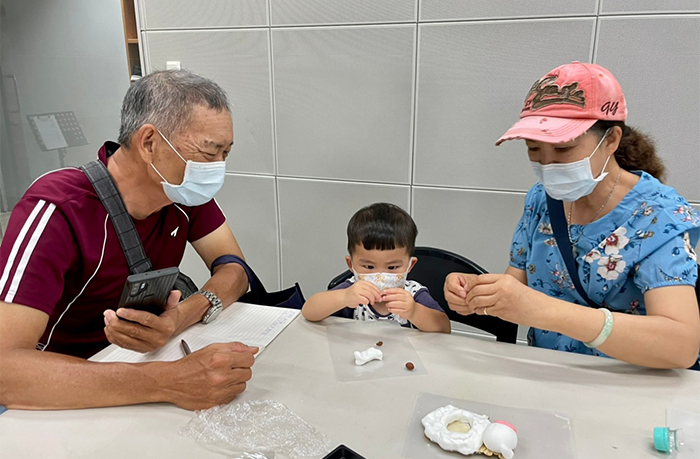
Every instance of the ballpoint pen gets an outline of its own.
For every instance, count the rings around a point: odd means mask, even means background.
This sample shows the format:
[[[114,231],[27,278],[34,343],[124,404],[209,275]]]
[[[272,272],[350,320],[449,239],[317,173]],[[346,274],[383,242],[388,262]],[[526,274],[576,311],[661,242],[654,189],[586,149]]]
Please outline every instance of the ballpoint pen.
[[[189,346],[185,340],[181,340],[181,345],[184,355],[186,356],[190,354],[191,354],[191,350]]]

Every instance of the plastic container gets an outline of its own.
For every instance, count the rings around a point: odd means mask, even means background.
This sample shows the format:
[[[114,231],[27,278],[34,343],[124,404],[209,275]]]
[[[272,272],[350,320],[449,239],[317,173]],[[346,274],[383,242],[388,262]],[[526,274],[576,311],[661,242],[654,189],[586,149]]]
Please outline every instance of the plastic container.
[[[365,458],[344,445],[340,445],[326,456],[322,459],[365,459]]]
[[[673,454],[682,450],[684,444],[683,441],[683,430],[679,428],[674,430],[667,427],[654,427],[654,445],[657,450],[664,453]]]

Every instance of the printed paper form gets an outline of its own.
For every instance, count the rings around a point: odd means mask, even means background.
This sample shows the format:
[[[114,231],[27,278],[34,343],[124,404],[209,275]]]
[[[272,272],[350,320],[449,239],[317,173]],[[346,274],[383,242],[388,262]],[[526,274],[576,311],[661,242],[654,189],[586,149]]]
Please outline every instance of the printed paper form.
[[[239,303],[235,303],[223,311],[215,321],[209,324],[195,324],[177,336],[172,338],[164,347],[151,353],[143,354],[120,348],[116,348],[99,361],[104,362],[132,362],[169,361],[178,360],[184,356],[179,342],[184,339],[189,345],[193,352],[213,343],[239,341],[247,345],[260,347],[260,352],[273,341],[276,336],[293,320],[300,314],[299,310]]]
[[[46,116],[37,116],[33,118],[36,127],[47,150],[51,150],[68,147],[66,140],[54,115],[48,115]]]

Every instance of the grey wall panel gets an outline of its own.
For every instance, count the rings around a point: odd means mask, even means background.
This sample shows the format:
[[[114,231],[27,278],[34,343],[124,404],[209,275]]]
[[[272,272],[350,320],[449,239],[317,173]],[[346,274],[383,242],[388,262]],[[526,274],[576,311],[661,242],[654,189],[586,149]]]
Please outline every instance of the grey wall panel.
[[[420,25],[415,160],[415,184],[440,185],[527,191],[533,181],[523,141],[514,141],[495,147],[494,142],[517,120],[525,97],[533,82],[555,67],[575,60],[588,61],[591,48],[594,20],[590,19],[507,21],[428,25]]]
[[[514,231],[523,211],[525,194],[468,190],[413,187],[413,215],[419,231],[418,244],[439,247],[462,255],[472,260],[490,272],[503,273],[508,266],[510,245]]]
[[[401,183],[409,183],[412,117],[414,38],[415,26],[371,26],[272,30],[273,46],[277,145],[279,174],[284,175]]]
[[[147,58],[148,71],[164,69],[167,61],[180,61],[182,67],[213,79],[227,91],[232,104],[234,127],[234,146],[227,164],[228,171],[274,174],[274,163],[269,52],[269,39],[267,30],[217,30],[206,31],[146,32],[148,49]]]
[[[267,0],[142,0],[143,19],[140,24],[146,29],[206,28],[246,26],[264,26],[268,24],[268,11]]]
[[[538,17],[594,15],[596,11],[596,0],[587,0],[583,1],[573,0],[562,1],[558,0],[530,0],[522,1],[500,0],[478,1],[452,0],[421,0],[420,7],[420,21],[477,19],[494,18]]]
[[[280,0],[271,0],[272,25],[336,24],[377,23],[416,21],[416,0]]]
[[[279,198],[282,252],[282,284],[286,286],[299,282],[307,299],[316,292],[325,290],[328,283],[332,278],[347,269],[344,258],[347,254],[347,242],[346,231],[347,223],[355,212],[364,206],[377,202],[391,202],[408,210],[409,196],[409,187],[345,182],[291,179],[279,178]]]
[[[639,13],[662,13],[685,12],[700,12],[700,0],[666,0],[662,1],[656,0],[600,0],[600,8],[601,14]]]
[[[274,177],[258,177],[227,174],[225,184],[217,195],[216,199],[227,218],[227,222],[238,242],[246,259],[268,289],[273,290],[279,288],[279,254],[275,180]],[[207,268],[194,250],[189,246],[181,266],[182,271],[191,276],[200,288],[210,276]]]
[[[600,19],[597,55],[597,62],[610,70],[619,81],[626,96],[629,111],[628,123],[655,138],[660,155],[670,172],[668,182],[689,200],[700,201],[700,156],[698,149],[700,138],[700,16],[689,15],[678,17],[662,17],[644,16],[629,18],[604,18]]]

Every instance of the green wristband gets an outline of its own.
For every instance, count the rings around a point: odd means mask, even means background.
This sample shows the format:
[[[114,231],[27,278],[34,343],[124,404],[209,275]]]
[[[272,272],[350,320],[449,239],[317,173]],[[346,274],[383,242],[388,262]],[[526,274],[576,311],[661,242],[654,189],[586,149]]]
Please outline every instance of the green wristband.
[[[590,342],[584,343],[586,347],[593,348],[597,348],[601,346],[607,339],[610,335],[612,330],[614,321],[613,316],[609,309],[601,308],[597,309],[603,312],[605,316],[605,320],[604,325],[600,333],[594,340]]]

